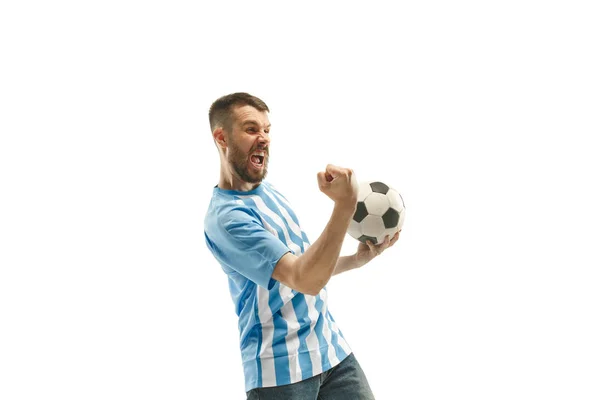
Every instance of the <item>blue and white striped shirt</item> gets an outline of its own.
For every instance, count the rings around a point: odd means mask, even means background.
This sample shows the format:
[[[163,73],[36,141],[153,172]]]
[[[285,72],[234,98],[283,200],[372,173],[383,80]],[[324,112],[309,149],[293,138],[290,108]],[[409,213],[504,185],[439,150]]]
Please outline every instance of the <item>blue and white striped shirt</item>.
[[[206,243],[228,277],[229,287],[239,320],[240,342],[245,379],[246,391],[259,387],[269,387],[295,383],[319,374],[337,365],[352,352],[327,308],[327,292],[324,287],[317,296],[302,294],[271,278],[274,268],[281,257],[289,251],[299,257],[309,247],[309,240],[301,229],[297,218],[287,200],[267,182],[263,181],[256,189],[246,192],[223,190],[215,186],[204,224]]]

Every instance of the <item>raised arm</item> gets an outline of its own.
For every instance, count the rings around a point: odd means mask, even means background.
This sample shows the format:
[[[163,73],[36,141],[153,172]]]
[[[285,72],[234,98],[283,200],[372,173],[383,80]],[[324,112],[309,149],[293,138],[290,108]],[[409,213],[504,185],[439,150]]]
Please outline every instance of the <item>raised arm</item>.
[[[356,178],[352,170],[331,165],[327,165],[325,172],[318,172],[317,178],[320,190],[334,201],[334,206],[331,217],[324,230],[317,240],[309,247],[305,253],[298,257],[290,253],[285,254],[279,261],[274,269],[272,277],[289,287],[300,292],[311,295],[317,295],[330,279],[333,273],[338,260],[342,245],[348,226],[356,208],[358,189]]]

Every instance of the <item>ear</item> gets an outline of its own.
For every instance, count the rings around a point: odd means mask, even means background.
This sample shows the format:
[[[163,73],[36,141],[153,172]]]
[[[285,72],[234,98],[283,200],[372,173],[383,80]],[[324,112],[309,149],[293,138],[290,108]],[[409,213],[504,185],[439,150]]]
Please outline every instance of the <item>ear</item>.
[[[224,149],[227,147],[226,136],[224,131],[222,127],[217,127],[213,132],[213,137],[217,146]]]

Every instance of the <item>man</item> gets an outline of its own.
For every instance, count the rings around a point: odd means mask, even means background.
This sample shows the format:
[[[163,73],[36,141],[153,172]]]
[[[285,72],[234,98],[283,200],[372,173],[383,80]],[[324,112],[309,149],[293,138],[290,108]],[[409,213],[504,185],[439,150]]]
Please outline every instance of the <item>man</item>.
[[[398,240],[399,232],[380,245],[360,244],[353,256],[339,257],[340,250],[357,202],[357,181],[352,170],[331,165],[317,175],[319,189],[335,202],[331,218],[319,238],[311,245],[288,201],[272,185],[265,181],[270,153],[270,134],[269,109],[263,101],[246,93],[235,93],[220,98],[213,103],[209,112],[210,125],[221,163],[219,183],[215,187],[205,220],[205,237],[207,245],[228,277],[229,287],[239,321],[241,352],[248,399],[342,399],[346,400],[374,398],[364,373],[328,309],[326,285],[331,276],[364,265]]]

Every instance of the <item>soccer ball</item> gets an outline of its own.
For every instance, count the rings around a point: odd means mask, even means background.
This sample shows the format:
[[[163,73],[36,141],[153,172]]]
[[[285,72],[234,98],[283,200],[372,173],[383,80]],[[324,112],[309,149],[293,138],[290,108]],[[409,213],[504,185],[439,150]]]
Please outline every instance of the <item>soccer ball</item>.
[[[355,213],[349,225],[347,233],[354,238],[364,243],[368,240],[375,244],[381,243],[385,240],[385,236],[390,234],[390,239],[395,233],[401,229],[404,222],[405,210],[404,201],[400,195],[396,190],[381,182],[375,181],[360,182],[358,193],[358,201]]]

